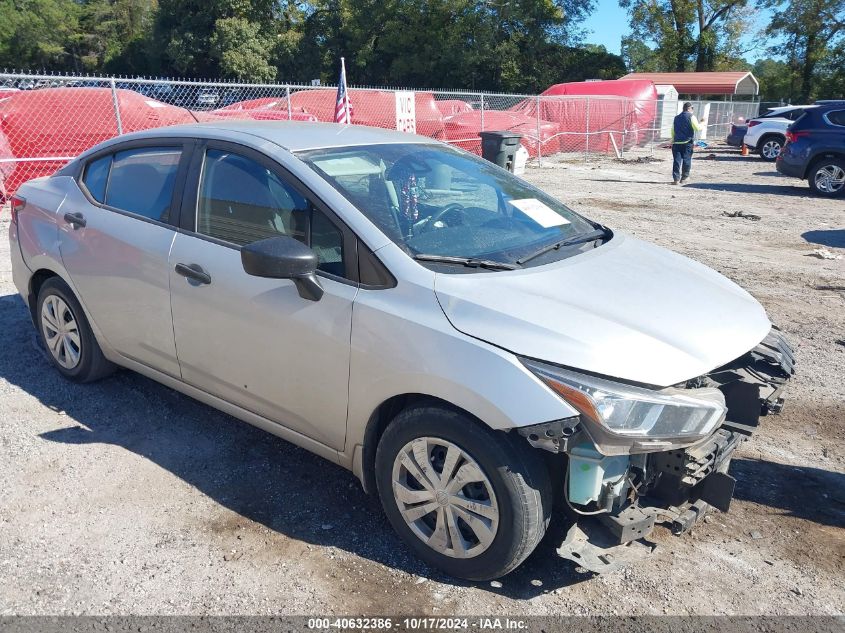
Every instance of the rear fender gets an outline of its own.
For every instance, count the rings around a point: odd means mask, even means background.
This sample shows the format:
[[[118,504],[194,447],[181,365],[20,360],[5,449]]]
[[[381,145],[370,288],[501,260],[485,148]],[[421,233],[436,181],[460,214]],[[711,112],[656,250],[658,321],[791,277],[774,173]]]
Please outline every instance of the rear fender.
[[[817,163],[825,159],[833,158],[841,160],[845,160],[845,152],[842,152],[834,150],[820,150],[813,155],[811,159],[807,161],[802,179],[807,179],[810,175]]]

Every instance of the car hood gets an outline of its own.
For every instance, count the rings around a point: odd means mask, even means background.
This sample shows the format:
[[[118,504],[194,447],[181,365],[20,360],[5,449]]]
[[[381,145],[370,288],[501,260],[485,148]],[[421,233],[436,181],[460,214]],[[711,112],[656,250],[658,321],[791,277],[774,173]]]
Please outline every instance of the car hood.
[[[664,387],[699,376],[736,358],[753,348],[767,335],[771,325],[761,305],[743,289],[716,272],[688,258],[624,234],[616,234],[607,244],[555,263],[522,270],[471,274],[436,274],[435,291],[443,310],[455,329],[520,355],[620,379]]]

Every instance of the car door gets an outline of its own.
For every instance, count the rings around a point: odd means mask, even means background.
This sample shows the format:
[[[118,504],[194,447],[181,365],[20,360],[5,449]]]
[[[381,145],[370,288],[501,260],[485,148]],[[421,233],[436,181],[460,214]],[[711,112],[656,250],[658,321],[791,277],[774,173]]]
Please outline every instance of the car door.
[[[78,178],[79,187],[70,190],[59,212],[59,243],[62,260],[81,301],[110,347],[122,355],[175,377],[180,376],[172,327],[170,304],[168,255],[176,232],[174,218],[189,163],[192,142],[169,138],[118,145],[93,156],[84,164]]]
[[[355,239],[348,229],[284,170],[257,151],[231,143],[210,142],[196,151],[182,205],[181,232],[176,236],[170,256],[171,301],[177,353],[183,378],[187,383],[340,451],[345,442],[352,306],[358,287],[353,280]],[[253,241],[286,234],[310,245],[320,256],[318,275],[325,293],[317,302],[301,298],[293,281],[252,277],[242,269],[240,247]]]

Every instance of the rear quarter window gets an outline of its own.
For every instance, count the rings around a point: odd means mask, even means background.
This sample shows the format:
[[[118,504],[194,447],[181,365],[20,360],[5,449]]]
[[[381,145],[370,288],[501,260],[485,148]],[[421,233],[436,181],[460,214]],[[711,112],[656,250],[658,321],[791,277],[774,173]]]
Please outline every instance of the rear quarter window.
[[[841,126],[845,127],[845,110],[835,110],[826,114],[826,118],[830,124],[837,126]]]
[[[83,181],[84,186],[93,198],[100,203],[104,202],[107,183],[112,159],[111,155],[97,159],[89,163],[86,167],[84,172]]]

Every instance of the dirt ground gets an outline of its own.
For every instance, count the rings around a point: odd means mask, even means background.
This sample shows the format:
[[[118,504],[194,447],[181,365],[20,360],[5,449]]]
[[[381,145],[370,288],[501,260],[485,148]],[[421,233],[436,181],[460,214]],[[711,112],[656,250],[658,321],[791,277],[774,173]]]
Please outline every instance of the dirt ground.
[[[23,305],[12,285],[6,236],[9,214],[0,212],[0,429],[0,614],[351,614],[508,615],[531,614],[842,614],[845,610],[845,429],[845,291],[818,288],[845,285],[845,202],[813,198],[805,183],[777,176],[772,165],[721,146],[696,155],[690,185],[671,187],[669,154],[658,149],[657,162],[548,160],[528,170],[527,177],[593,219],[686,254],[731,277],[760,300],[797,349],[798,374],[790,385],[784,415],[765,419],[760,432],[744,445],[731,470],[738,480],[736,498],[729,514],[716,514],[680,539],[658,529],[654,554],[641,565],[599,577],[579,573],[553,553],[563,529],[559,519],[531,559],[497,584],[454,582],[423,566],[394,536],[375,499],[366,496],[351,473],[126,370],[98,384],[78,386],[63,381],[43,357]],[[827,260],[812,255],[821,246],[843,258]],[[724,215],[740,211],[759,216],[759,220]]]

